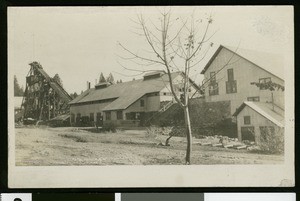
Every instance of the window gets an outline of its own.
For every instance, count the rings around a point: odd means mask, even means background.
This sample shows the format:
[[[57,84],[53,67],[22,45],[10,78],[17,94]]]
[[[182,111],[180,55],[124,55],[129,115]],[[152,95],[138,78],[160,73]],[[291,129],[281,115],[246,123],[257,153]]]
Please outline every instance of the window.
[[[233,81],[226,81],[226,93],[228,94],[232,93],[236,93],[237,91],[237,86],[235,85],[237,85],[235,80]]]
[[[111,111],[107,111],[106,113],[105,111],[106,119],[107,120],[111,120]]]
[[[90,121],[94,121],[94,113],[90,113]]]
[[[209,86],[209,94],[210,96],[214,95],[218,95],[219,94],[218,87],[218,83],[216,83],[212,85],[211,83]]]
[[[128,113],[124,114],[126,115],[126,120],[135,120],[135,113],[133,112]]]
[[[122,120],[123,118],[123,112],[121,111],[117,111],[117,118],[118,120]]]
[[[256,97],[249,97],[248,96],[247,101],[258,102],[260,101],[260,99],[257,95]]]
[[[216,81],[216,73],[214,72],[210,72],[210,81],[211,83],[215,83]]]
[[[141,101],[140,99],[140,106],[143,107],[144,107],[145,103],[146,102],[142,99]]]
[[[266,77],[268,78],[261,78],[259,79],[259,83],[263,84],[271,82],[271,77]],[[264,90],[268,88],[264,86],[260,86],[260,90]]]
[[[74,123],[75,121],[75,114],[71,113],[71,123]]]
[[[165,93],[164,91],[163,95],[167,95],[166,91]]]
[[[228,81],[234,81],[234,78],[233,69],[227,69],[228,79]]]
[[[233,69],[227,69],[228,81],[226,81],[226,93],[228,94],[232,93],[236,93],[237,91],[237,83],[235,79],[234,81],[234,74]]]
[[[81,114],[79,113],[77,113],[76,118],[76,122],[80,122],[81,116]]]
[[[250,125],[251,123],[250,116],[244,116],[244,125]]]
[[[219,94],[218,87],[218,83],[216,81],[216,76],[215,72],[210,72],[210,77],[209,90],[209,94],[210,96],[214,95],[218,95]]]

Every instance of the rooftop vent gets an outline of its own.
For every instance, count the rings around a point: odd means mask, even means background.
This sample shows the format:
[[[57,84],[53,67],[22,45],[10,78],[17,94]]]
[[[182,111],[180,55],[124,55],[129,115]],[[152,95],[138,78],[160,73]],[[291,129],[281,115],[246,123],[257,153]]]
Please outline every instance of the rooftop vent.
[[[108,82],[101,82],[103,83],[99,83],[95,85],[95,89],[102,89],[107,87],[112,84]]]
[[[162,76],[164,73],[165,75],[165,71],[156,71],[154,72],[147,73],[143,76],[144,78],[144,80],[148,80],[158,78]]]

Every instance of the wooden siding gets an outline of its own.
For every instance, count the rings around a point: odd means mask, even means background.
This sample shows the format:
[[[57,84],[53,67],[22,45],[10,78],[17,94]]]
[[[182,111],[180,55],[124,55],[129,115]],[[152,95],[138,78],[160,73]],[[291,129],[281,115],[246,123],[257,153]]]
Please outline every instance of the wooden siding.
[[[271,102],[271,91],[267,90],[261,90],[254,85],[249,84],[252,82],[258,82],[260,77],[261,78],[271,77],[272,81],[282,85],[284,85],[284,81],[281,79],[262,69],[252,63],[241,57],[235,54],[231,60],[229,65],[225,67],[219,72],[216,75],[216,80],[218,84],[219,90],[219,95],[214,95],[210,96],[208,87],[205,88],[205,97],[207,102],[223,101],[230,100],[231,102],[231,113],[233,114],[238,107],[245,101],[247,101],[247,97],[252,97],[259,96],[261,102]],[[211,72],[216,72],[224,66],[229,60],[232,56],[233,53],[223,48],[212,62],[210,66],[204,74],[205,80],[209,80]],[[227,72],[228,69],[233,69],[234,79],[237,83],[237,93],[226,94],[226,81],[228,81],[228,77]],[[284,92],[280,91],[273,91],[274,103],[283,108],[284,108]]]
[[[260,140],[260,126],[272,126],[276,127],[276,125],[272,122],[254,110],[248,106],[245,106],[243,110],[237,115],[237,122],[238,138],[240,141],[242,140],[241,129],[243,127],[253,126],[254,128],[255,136],[255,140],[258,144]],[[250,116],[250,124],[244,124],[244,117],[246,116]]]
[[[75,117],[79,112],[81,115],[82,116],[90,116],[90,113],[94,113],[94,119],[96,119],[96,113],[101,112],[104,107],[110,103],[108,102],[104,103],[93,104],[85,105],[71,105],[70,108],[70,114],[75,114]],[[75,120],[76,122],[76,117]]]

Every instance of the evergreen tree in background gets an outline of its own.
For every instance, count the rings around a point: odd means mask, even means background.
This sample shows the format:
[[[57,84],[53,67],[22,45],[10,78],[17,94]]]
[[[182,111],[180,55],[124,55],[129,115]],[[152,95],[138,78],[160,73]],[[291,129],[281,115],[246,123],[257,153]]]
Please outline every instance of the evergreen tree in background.
[[[20,86],[17,79],[16,75],[14,75],[14,96],[23,96],[24,95],[24,91],[22,86],[21,88]]]
[[[74,99],[79,95],[75,92],[73,93],[70,94],[70,95],[72,99]]]
[[[102,72],[101,73],[99,79],[99,83],[103,83],[107,81],[106,80]]]
[[[63,87],[63,84],[61,79],[59,75],[58,74],[54,74],[56,75],[53,77],[54,82],[55,81]]]
[[[110,82],[108,83],[114,84],[115,82],[114,83],[114,78],[111,72],[107,78],[107,82]]]

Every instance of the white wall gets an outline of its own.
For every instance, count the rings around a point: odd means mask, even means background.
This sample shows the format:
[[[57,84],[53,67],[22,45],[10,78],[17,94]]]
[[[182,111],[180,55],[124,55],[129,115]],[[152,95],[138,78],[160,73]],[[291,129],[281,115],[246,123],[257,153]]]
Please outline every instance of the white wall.
[[[219,91],[219,95],[209,96],[209,90],[206,86],[205,93],[205,98],[207,102],[211,102],[227,100],[231,100],[231,113],[233,114],[238,107],[245,101],[247,101],[247,97],[259,96],[261,102],[271,101],[271,91],[267,90],[260,90],[257,86],[249,84],[252,82],[258,82],[260,78],[271,77],[272,82],[284,85],[284,81],[277,77],[264,70],[263,70],[252,63],[246,60],[241,57],[236,55],[231,60],[229,65],[223,68],[220,72],[216,74],[216,79],[218,83]],[[216,72],[224,66],[229,60],[232,56],[232,52],[231,52],[226,49],[222,48],[222,49],[211,64],[207,70],[204,75],[205,77],[204,82],[210,78],[210,72]],[[234,72],[234,78],[237,82],[237,93],[226,94],[226,82],[228,79],[227,74],[227,70],[232,68]],[[284,92],[283,93],[281,90],[273,92],[274,96],[274,103],[283,108],[284,108]]]
[[[241,127],[244,126],[254,126],[255,137],[255,141],[259,143],[260,139],[260,126],[272,126],[277,127],[275,124],[260,114],[248,106],[245,106],[243,110],[238,114],[237,119],[238,138],[241,142],[242,138],[241,133]],[[245,125],[244,122],[244,116],[250,116],[250,123],[249,125]]]

